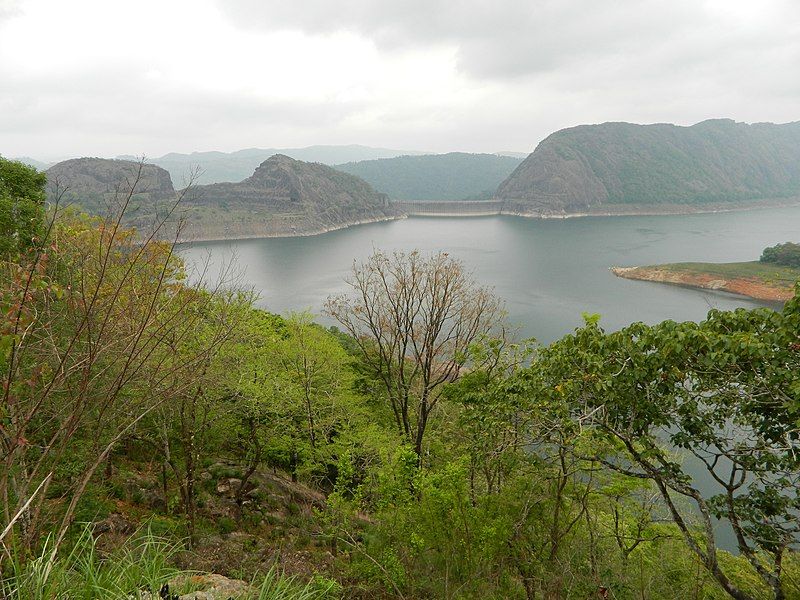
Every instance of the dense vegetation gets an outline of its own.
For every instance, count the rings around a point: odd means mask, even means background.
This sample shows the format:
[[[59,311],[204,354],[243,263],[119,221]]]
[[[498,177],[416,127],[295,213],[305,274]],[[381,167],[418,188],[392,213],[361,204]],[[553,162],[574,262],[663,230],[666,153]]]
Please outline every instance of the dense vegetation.
[[[0,545],[1,595],[11,598],[127,598],[170,582],[173,590],[195,579],[175,578],[178,569],[212,570],[251,581],[245,597],[264,598],[799,598],[800,562],[797,556],[800,462],[800,298],[782,310],[711,311],[703,323],[634,324],[619,332],[604,332],[597,316],[587,316],[584,326],[546,348],[509,339],[500,301],[466,274],[460,262],[445,254],[377,254],[353,268],[350,293],[330,299],[326,309],[344,330],[325,330],[304,313],[280,317],[255,308],[253,294],[204,280],[181,262],[172,245],[156,240],[169,215],[136,235],[120,226],[122,211],[101,221],[72,214],[47,215],[39,203],[42,183],[37,174],[0,161],[0,166],[25,175],[11,195],[39,205],[35,229],[43,235],[22,236],[2,255],[0,351],[3,402],[0,406]],[[737,555],[720,549],[718,521],[733,532]],[[289,580],[279,572],[296,573],[305,581]]]
[[[759,262],[798,269],[800,269],[800,244],[788,242],[787,243],[779,244],[775,246],[764,249]]]
[[[668,210],[677,207],[698,207],[768,199],[800,198],[800,122],[781,125],[761,123],[751,125],[721,119],[702,122],[690,127],[681,127],[669,124],[639,125],[620,123],[581,126],[558,131],[542,141],[536,149],[498,189],[497,197],[517,204],[520,212],[542,213],[583,212],[588,210],[616,212],[657,207]]]
[[[353,174],[365,180],[378,190],[387,194],[392,200],[470,200],[491,198],[500,183],[521,163],[521,159],[493,154],[448,153],[439,155],[403,156],[378,160],[368,160],[336,165],[337,169]]]

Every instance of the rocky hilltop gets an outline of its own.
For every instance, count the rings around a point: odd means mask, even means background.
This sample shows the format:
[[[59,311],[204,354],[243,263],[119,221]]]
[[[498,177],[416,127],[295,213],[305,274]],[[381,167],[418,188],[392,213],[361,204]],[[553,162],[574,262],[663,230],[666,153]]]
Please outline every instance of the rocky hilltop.
[[[262,163],[251,176],[239,182],[195,186],[187,191],[172,221],[183,220],[182,240],[309,235],[361,223],[384,220],[398,216],[385,196],[357,177],[317,163],[307,163],[276,154]],[[101,215],[117,210],[134,185],[140,165],[135,161],[90,158],[63,161],[47,170],[50,202],[60,195],[62,204],[71,204],[90,214]],[[177,196],[168,172],[157,165],[144,164],[124,223],[145,230],[172,206]]]
[[[318,163],[307,163],[278,154],[264,161],[249,178],[237,183],[220,183],[196,187],[187,198],[186,206],[189,211],[186,237],[193,239],[233,239],[237,238],[306,235],[342,228],[350,225],[396,218],[397,214],[389,205],[387,197],[373,189],[368,183],[357,177]]]
[[[410,156],[353,162],[335,165],[336,169],[361,177],[377,189],[385,193],[393,200],[422,200],[445,201],[487,199],[491,197],[499,184],[522,162],[520,158],[490,154],[478,154],[454,152],[445,154]]]
[[[537,216],[552,216],[576,214],[621,214],[686,212],[723,209],[762,203],[800,200],[800,122],[779,125],[768,123],[749,124],[720,119],[705,121],[687,128],[669,124],[639,125],[627,123],[612,123],[579,126],[558,131],[542,141],[536,149],[497,189],[496,198],[506,202],[505,212]]]
[[[78,158],[60,162],[47,169],[48,185],[48,200],[53,203],[57,198],[61,206],[73,206],[92,215],[114,214],[134,189],[126,215],[126,224],[141,227],[150,226],[157,214],[171,207],[176,197],[169,173],[160,167],[149,164],[141,164],[135,161],[94,158]]]

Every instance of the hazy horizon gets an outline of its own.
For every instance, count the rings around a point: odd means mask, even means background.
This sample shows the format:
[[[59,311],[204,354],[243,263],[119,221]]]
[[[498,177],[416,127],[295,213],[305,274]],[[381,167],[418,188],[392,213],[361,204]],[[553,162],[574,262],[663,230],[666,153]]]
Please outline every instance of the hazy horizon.
[[[161,2],[143,0],[135,6],[98,0],[0,0],[0,152],[6,156],[28,156],[42,160],[73,156],[159,155],[214,150],[229,152],[245,148],[300,148],[313,145],[357,145],[432,152],[529,152],[549,133],[573,125],[614,121],[687,125],[710,118],[783,123],[799,119],[800,80],[790,76],[800,63],[800,4],[785,0],[758,3],[716,0],[663,2],[626,0],[610,3],[505,0],[494,4],[409,0],[403,3],[311,0],[300,7],[272,1],[212,0]]]

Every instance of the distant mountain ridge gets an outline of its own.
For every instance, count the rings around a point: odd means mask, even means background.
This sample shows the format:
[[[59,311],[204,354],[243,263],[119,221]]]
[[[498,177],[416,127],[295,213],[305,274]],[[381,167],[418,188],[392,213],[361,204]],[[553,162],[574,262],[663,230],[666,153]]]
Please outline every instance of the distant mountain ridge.
[[[249,177],[260,164],[272,156],[278,154],[306,162],[317,162],[329,165],[371,159],[390,158],[401,155],[423,154],[422,152],[371,147],[360,145],[315,145],[310,147],[285,149],[273,148],[266,149],[252,148],[228,153],[216,151],[184,153],[170,153],[157,158],[148,158],[147,162],[157,165],[169,171],[175,185],[182,188],[194,167],[200,167],[201,173],[194,183],[207,184],[226,182],[239,182]],[[135,156],[123,155],[116,158],[131,160],[137,160]]]
[[[521,158],[489,154],[453,153],[444,154],[404,156],[334,165],[336,169],[361,177],[378,190],[385,193],[393,200],[425,200],[446,201],[487,199],[491,198],[498,186],[522,162]]]
[[[44,171],[55,163],[50,162],[42,161],[26,156],[12,158],[11,160],[17,161],[33,167],[40,171]]]
[[[686,127],[667,124],[641,125],[626,123],[607,123],[599,125],[584,125],[555,132],[540,143],[536,149],[498,188],[495,197],[506,202],[506,211],[532,215],[615,214],[652,209],[685,211],[763,201],[800,198],[800,122],[779,125],[768,123],[747,124],[717,118]]]

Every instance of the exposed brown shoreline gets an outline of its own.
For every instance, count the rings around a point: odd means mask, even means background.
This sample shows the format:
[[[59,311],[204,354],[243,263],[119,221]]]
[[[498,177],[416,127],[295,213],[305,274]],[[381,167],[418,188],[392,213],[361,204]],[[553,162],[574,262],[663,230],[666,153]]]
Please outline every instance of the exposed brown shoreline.
[[[793,288],[769,284],[754,278],[725,278],[715,275],[676,271],[663,267],[653,267],[615,267],[611,269],[612,273],[619,277],[634,280],[649,281],[689,287],[697,289],[716,290],[732,293],[763,301],[774,302],[786,302],[794,296]]]

